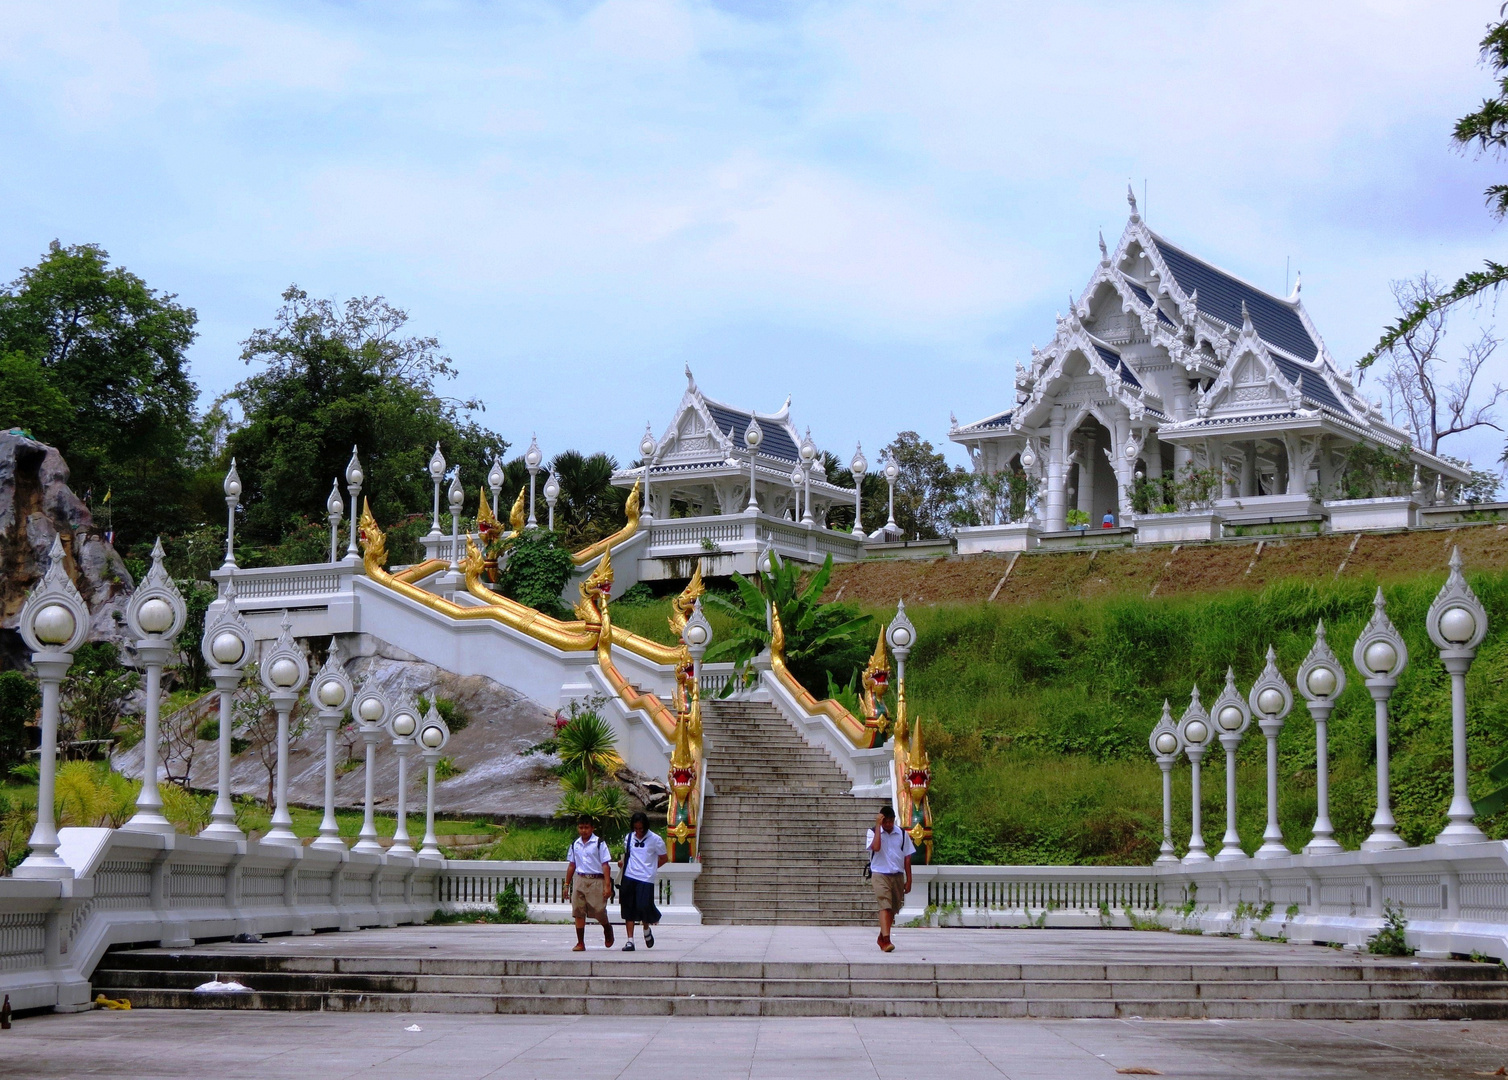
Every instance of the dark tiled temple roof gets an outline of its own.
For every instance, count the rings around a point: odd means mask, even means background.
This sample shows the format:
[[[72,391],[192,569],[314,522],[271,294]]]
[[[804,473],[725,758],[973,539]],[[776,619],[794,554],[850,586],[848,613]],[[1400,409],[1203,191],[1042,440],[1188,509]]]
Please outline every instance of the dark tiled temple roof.
[[[1140,387],[1142,384],[1135,374],[1116,352],[1095,342],[1095,349],[1103,361],[1113,369],[1118,371],[1121,381],[1132,386]]]
[[[1244,302],[1259,335],[1266,342],[1307,361],[1314,361],[1318,355],[1318,347],[1308,333],[1293,306],[1245,283],[1153,235],[1155,246],[1180,287],[1187,295],[1197,291],[1197,306],[1201,312],[1234,327],[1242,326],[1241,306]]]
[[[760,424],[764,437],[758,451],[760,455],[794,462],[799,459],[798,449],[783,425],[772,421],[765,421]],[[735,409],[707,400],[706,406],[716,425],[733,440],[735,448],[744,449],[744,434],[753,418],[751,413]]]

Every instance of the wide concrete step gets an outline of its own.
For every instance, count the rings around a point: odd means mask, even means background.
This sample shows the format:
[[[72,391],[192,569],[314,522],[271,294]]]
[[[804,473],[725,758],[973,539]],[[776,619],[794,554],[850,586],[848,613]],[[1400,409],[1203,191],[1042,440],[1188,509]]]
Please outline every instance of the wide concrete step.
[[[1508,985],[1499,969],[1487,965],[1445,964],[1339,969],[1333,965],[1043,964],[887,964],[656,960],[650,955],[572,960],[519,960],[307,957],[114,952],[106,955],[94,977],[93,992],[130,999],[134,1007],[404,1012],[667,1015],[1240,1018],[1293,1019],[1508,1019]],[[233,978],[249,987],[249,993],[195,993],[201,983]]]

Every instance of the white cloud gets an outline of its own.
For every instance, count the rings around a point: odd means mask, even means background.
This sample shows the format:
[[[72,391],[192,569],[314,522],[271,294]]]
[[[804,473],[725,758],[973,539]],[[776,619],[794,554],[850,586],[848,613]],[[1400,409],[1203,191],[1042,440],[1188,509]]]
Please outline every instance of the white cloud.
[[[1126,180],[1148,180],[1153,225],[1244,276],[1279,289],[1286,256],[1305,271],[1306,299],[1337,356],[1357,356],[1391,315],[1387,281],[1428,267],[1449,277],[1497,246],[1478,191],[1498,171],[1450,152],[1449,125],[1490,88],[1475,45],[1496,4],[1395,2],[1003,5],[992,1],[795,4],[756,20],[693,0],[608,0],[574,9],[553,3],[308,5],[284,4],[10,4],[0,9],[0,127],[11,165],[0,173],[0,264],[27,266],[51,238],[104,241],[120,261],[199,308],[204,319],[195,372],[208,392],[241,376],[234,342],[267,319],[288,280],[326,294],[384,292],[450,345],[473,391],[507,404],[487,417],[506,431],[537,424],[554,442],[630,447],[643,418],[669,409],[684,359],[762,401],[796,391],[799,411],[842,444],[909,426],[941,440],[948,410],[979,415],[1006,404],[1014,363],[1050,334],[1052,312],[1093,268],[1095,229],[1119,233]],[[591,433],[572,429],[582,379],[612,390],[614,407]]]

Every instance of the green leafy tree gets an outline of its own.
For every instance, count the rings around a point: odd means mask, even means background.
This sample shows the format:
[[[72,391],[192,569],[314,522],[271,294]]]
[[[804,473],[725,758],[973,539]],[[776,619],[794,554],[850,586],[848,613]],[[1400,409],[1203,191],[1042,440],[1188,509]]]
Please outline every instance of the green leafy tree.
[[[615,458],[600,452],[587,456],[572,449],[555,456],[550,465],[561,487],[555,513],[555,524],[569,546],[578,549],[611,534],[626,522],[624,506],[630,489],[613,486],[611,479],[618,466]],[[541,493],[537,516],[544,519],[544,507]]]
[[[1499,11],[1499,20],[1490,24],[1480,44],[1481,62],[1491,70],[1495,81],[1495,95],[1483,100],[1479,108],[1458,120],[1452,132],[1453,142],[1463,150],[1474,148],[1478,155],[1489,154],[1500,160],[1508,147],[1508,18],[1504,18],[1506,8]],[[1364,371],[1381,356],[1390,353],[1436,313],[1461,302],[1501,288],[1508,280],[1508,265],[1486,259],[1482,269],[1466,273],[1450,287],[1418,296],[1397,322],[1387,327],[1377,344],[1356,365]],[[1492,184],[1484,192],[1489,211],[1499,220],[1508,215],[1508,184]]]
[[[429,514],[433,492],[426,466],[437,440],[450,464],[458,468],[469,497],[481,486],[494,456],[506,452],[507,441],[470,418],[481,402],[442,397],[436,385],[455,376],[455,369],[435,338],[403,334],[409,316],[380,297],[351,298],[342,305],[310,298],[305,291],[290,285],[272,327],[255,331],[243,344],[242,359],[263,369],[237,385],[227,397],[241,407],[244,422],[226,437],[217,470],[234,455],[244,486],[245,523],[240,534],[249,542],[273,545],[322,520],[331,477],[343,476],[353,445],[359,447],[367,479],[362,492],[381,521],[392,522],[406,515]]]
[[[0,395],[0,427],[25,426],[56,444],[69,463],[73,488],[94,493],[97,505],[108,491],[123,543],[182,527],[189,512],[190,473],[186,462],[197,391],[188,374],[186,351],[195,338],[196,313],[121,267],[110,267],[108,253],[95,244],[63,246],[55,240],[41,260],[0,292]]]
[[[771,551],[771,571],[757,570],[755,582],[736,572],[732,575],[737,594],[731,598],[711,591],[703,596],[703,604],[728,616],[733,624],[730,632],[712,645],[705,658],[710,662],[731,661],[744,670],[752,658],[770,644],[773,636],[767,626],[766,599],[771,598],[779,611],[785,639],[785,659],[793,675],[808,689],[821,688],[831,681],[843,686],[849,683],[856,668],[862,666],[874,644],[868,632],[874,620],[847,605],[819,602],[832,573],[832,555],[804,584],[798,564],[787,562]],[[741,680],[729,680],[730,693]]]
[[[563,614],[561,595],[574,567],[569,549],[565,545],[559,533],[543,529],[530,529],[505,543],[506,561],[499,579],[499,588],[503,595],[548,614]]]
[[[0,779],[13,766],[22,762],[28,746],[27,726],[35,717],[40,704],[40,692],[35,681],[19,671],[0,672]]]
[[[127,703],[140,683],[140,675],[123,667],[117,647],[111,642],[87,642],[76,651],[74,663],[62,685],[62,704],[68,738],[78,740],[98,740],[110,738],[123,717]]]
[[[587,795],[593,794],[603,778],[623,764],[616,750],[616,736],[608,722],[593,708],[574,712],[557,734],[557,754],[567,775],[579,773],[581,778],[580,789]]]

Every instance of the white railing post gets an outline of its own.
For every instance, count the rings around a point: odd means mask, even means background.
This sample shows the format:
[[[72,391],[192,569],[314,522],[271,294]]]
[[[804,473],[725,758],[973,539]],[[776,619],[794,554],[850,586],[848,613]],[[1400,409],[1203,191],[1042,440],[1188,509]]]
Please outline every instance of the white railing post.
[[[1189,865],[1211,861],[1202,834],[1201,760],[1212,736],[1208,715],[1200,703],[1198,688],[1196,684],[1192,689],[1191,702],[1178,723],[1178,736],[1192,765],[1191,784],[1192,803],[1191,810],[1191,837],[1183,863]]]
[[[289,736],[290,716],[309,677],[308,661],[292,637],[290,620],[285,610],[283,616],[281,633],[259,670],[262,682],[269,692],[277,716],[275,792],[275,807],[264,843],[297,846],[300,842],[293,832],[291,818],[287,804],[287,791],[289,767]]]
[[[1298,671],[1297,682],[1316,727],[1316,781],[1317,813],[1311,841],[1303,850],[1305,854],[1314,855],[1336,853],[1343,849],[1333,836],[1334,831],[1329,811],[1328,742],[1328,721],[1336,701],[1347,685],[1344,669],[1326,641],[1324,625],[1321,619],[1317,625],[1314,645]]]
[[[1452,695],[1453,795],[1448,812],[1449,823],[1436,837],[1437,844],[1455,844],[1483,842],[1489,839],[1474,822],[1475,813],[1468,791],[1467,721],[1465,678],[1487,629],[1486,611],[1462,576],[1459,549],[1453,547],[1448,580],[1432,603],[1427,616],[1427,629],[1433,643],[1439,648],[1442,662],[1451,678]]]
[[[1406,644],[1386,614],[1383,591],[1378,587],[1375,595],[1373,616],[1353,647],[1353,663],[1361,674],[1375,704],[1377,808],[1372,821],[1373,831],[1362,846],[1364,850],[1372,851],[1407,846],[1396,831],[1396,822],[1390,807],[1389,749],[1389,722],[1388,703],[1408,658]]]
[[[1292,692],[1277,667],[1275,652],[1269,644],[1266,656],[1266,666],[1250,691],[1249,704],[1258,717],[1258,724],[1266,740],[1266,769],[1267,821],[1262,844],[1256,853],[1258,859],[1285,857],[1291,854],[1283,840],[1278,814],[1278,739],[1286,718],[1292,707]]]
[[[159,537],[151,554],[151,567],[127,606],[126,618],[129,629],[136,638],[136,650],[147,671],[144,711],[142,785],[133,817],[121,827],[137,831],[172,833],[176,830],[163,814],[157,775],[161,743],[160,734],[161,678],[163,666],[173,653],[175,637],[187,620],[186,604],[168,575],[163,562],[164,552]]]
[[[318,719],[324,735],[324,801],[323,814],[318,837],[311,845],[316,848],[343,851],[345,846],[340,837],[335,811],[336,737],[346,710],[350,706],[353,695],[352,683],[339,659],[336,639],[331,637],[327,659],[313,679],[315,700],[318,704]]]
[[[227,580],[221,611],[206,627],[201,644],[201,653],[209,667],[209,674],[218,694],[219,724],[217,743],[217,792],[210,823],[199,835],[206,838],[235,841],[243,839],[244,834],[237,825],[231,790],[231,767],[234,721],[234,696],[243,676],[244,667],[251,657],[254,642],[251,630],[239,613],[236,604],[237,591],[233,576]]]
[[[1172,838],[1172,811],[1171,770],[1182,747],[1173,721],[1169,702],[1165,699],[1161,718],[1149,738],[1149,745],[1159,766],[1162,777],[1163,809],[1163,835],[1157,864],[1178,863]]]
[[[1237,752],[1242,737],[1250,725],[1251,712],[1236,687],[1233,669],[1228,667],[1225,687],[1213,705],[1212,715],[1219,732],[1219,739],[1226,752],[1226,805],[1227,827],[1216,860],[1222,862],[1242,861],[1248,858],[1241,846],[1237,822]]]

